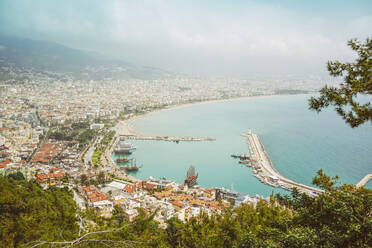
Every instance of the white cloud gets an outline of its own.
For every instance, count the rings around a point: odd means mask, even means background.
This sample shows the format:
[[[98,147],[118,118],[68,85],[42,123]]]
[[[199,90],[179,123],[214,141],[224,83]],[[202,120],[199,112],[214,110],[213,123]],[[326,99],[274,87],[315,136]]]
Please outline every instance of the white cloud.
[[[68,4],[60,3],[56,6],[52,4],[38,5],[36,10],[23,13],[22,27],[61,43],[65,43],[84,48],[93,49],[123,57],[129,61],[171,69],[178,71],[239,75],[254,73],[294,73],[299,72],[314,73],[325,72],[325,62],[330,59],[351,59],[352,54],[346,44],[347,40],[354,37],[365,38],[369,35],[372,24],[372,15],[354,15],[346,16],[341,13],[319,14],[311,14],[292,8],[257,2],[251,2],[239,4],[226,1],[217,3],[170,1],[134,1],[110,0],[94,2],[89,1],[94,7],[87,11],[81,6],[75,6],[73,1]]]

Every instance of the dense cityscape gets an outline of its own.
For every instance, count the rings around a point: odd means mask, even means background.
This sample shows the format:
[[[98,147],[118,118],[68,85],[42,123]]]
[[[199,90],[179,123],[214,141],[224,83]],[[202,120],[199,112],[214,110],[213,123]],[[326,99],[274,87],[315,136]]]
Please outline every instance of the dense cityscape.
[[[105,155],[112,145],[119,121],[154,110],[176,105],[203,101],[263,95],[305,93],[316,89],[316,81],[308,80],[291,81],[287,84],[279,83],[277,88],[273,81],[243,80],[220,78],[215,79],[180,77],[151,80],[128,79],[120,80],[107,79],[98,81],[77,79],[66,73],[41,73],[31,69],[16,68],[10,64],[3,64],[1,71],[7,75],[17,75],[1,82],[0,151],[1,158],[0,165],[1,175],[20,173],[28,180],[35,179],[45,188],[54,185],[61,187],[66,186],[74,190],[74,197],[81,208],[96,208],[103,216],[110,217],[114,206],[121,206],[132,220],[136,215],[138,206],[150,212],[160,208],[158,218],[161,222],[174,216],[184,220],[197,215],[202,211],[209,214],[220,211],[223,206],[249,201],[254,203],[264,198],[260,196],[250,197],[226,190],[222,193],[215,194],[223,189],[205,189],[198,187],[189,188],[171,181],[150,179],[142,181],[138,179],[125,177],[125,172],[112,167],[111,155]]]

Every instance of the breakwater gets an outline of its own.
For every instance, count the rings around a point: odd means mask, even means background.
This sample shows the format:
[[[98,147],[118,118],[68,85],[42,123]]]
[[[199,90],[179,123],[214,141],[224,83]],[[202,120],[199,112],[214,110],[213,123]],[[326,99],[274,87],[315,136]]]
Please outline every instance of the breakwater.
[[[120,139],[123,140],[131,140],[129,139],[136,140],[147,140],[166,141],[176,142],[185,141],[189,142],[194,141],[215,141],[215,138],[207,137],[184,137],[164,136],[153,136],[135,135],[120,135]]]
[[[289,190],[291,190],[296,187],[299,191],[307,194],[313,196],[324,191],[320,190],[320,189],[309,186],[295,182],[283,176],[277,171],[273,165],[262,144],[257,134],[249,132],[247,133],[243,133],[241,136],[246,137],[248,146],[249,146],[250,156],[249,160],[246,160],[246,165],[252,167],[256,177],[265,184],[276,187],[280,187]]]
[[[360,180],[356,185],[356,187],[361,187],[365,185],[368,181],[372,179],[372,174],[368,174]]]
[[[177,143],[182,141],[189,142],[210,141],[215,141],[215,138],[209,137],[186,137],[164,136],[147,136],[140,133],[134,131],[129,128],[129,123],[135,119],[135,118],[132,120],[122,121],[118,123],[118,124],[115,128],[120,140],[145,140],[166,141],[175,142]]]

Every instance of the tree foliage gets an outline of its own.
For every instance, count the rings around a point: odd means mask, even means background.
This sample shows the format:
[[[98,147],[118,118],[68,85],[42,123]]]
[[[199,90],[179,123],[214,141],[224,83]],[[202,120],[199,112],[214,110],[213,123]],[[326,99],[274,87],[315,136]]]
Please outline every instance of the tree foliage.
[[[101,171],[97,176],[97,180],[98,184],[104,184],[105,182],[105,175],[103,171]]]
[[[322,188],[323,189],[330,191],[336,188],[333,187],[337,184],[337,180],[340,178],[337,176],[336,176],[332,178],[324,173],[322,169],[321,169],[317,172],[317,176],[313,178],[313,184],[318,186]]]
[[[14,179],[15,180],[25,180],[25,179],[24,175],[20,172],[19,171],[17,172],[8,174],[7,177],[10,178]]]
[[[55,241],[74,238],[77,234],[78,228],[76,220],[76,205],[68,191],[64,189],[55,188],[45,191],[41,189],[36,182],[27,182],[23,180],[17,180],[0,176],[0,247],[22,247],[29,242],[37,240]]]
[[[111,219],[103,219],[93,210],[89,210],[80,214],[86,223],[94,223],[86,226],[83,232],[79,234],[77,226],[76,207],[69,192],[63,189],[53,188],[44,192],[35,182],[16,181],[12,179],[0,177],[0,239],[3,247],[30,247],[35,244],[39,247],[161,247],[178,248],[182,247],[197,248],[211,247],[260,248],[315,248],[319,247],[336,248],[340,247],[351,248],[366,248],[372,246],[372,191],[363,187],[359,188],[352,185],[336,185],[336,178],[332,178],[319,171],[314,180],[317,185],[323,186],[325,191],[316,197],[310,197],[295,190],[289,195],[282,196],[278,194],[270,203],[264,202],[258,202],[256,206],[244,204],[236,208],[227,208],[219,215],[208,216],[204,213],[185,222],[175,218],[168,220],[166,229],[159,228],[159,223],[153,219],[159,212],[147,214],[139,208],[140,214],[133,222],[129,222],[123,210],[116,206]]]
[[[80,177],[80,184],[86,186],[89,184],[88,180],[88,176],[85,174],[81,174]]]
[[[353,51],[357,52],[358,57],[354,63],[342,63],[338,61],[332,61],[328,62],[328,70],[331,76],[336,77],[343,77],[343,82],[339,87],[327,86],[321,88],[319,97],[312,97],[309,101],[310,108],[319,112],[323,109],[331,105],[335,107],[336,112],[344,119],[347,124],[354,128],[368,121],[372,123],[372,106],[370,102],[370,97],[368,102],[363,104],[357,99],[362,95],[367,95],[369,98],[372,93],[372,39],[367,39],[365,43],[363,43],[357,40],[351,40],[347,43]]]

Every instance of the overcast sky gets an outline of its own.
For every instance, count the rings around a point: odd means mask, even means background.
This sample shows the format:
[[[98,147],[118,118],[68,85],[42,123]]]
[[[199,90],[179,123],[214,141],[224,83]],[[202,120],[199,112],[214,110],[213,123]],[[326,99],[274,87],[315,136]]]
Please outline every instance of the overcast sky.
[[[277,0],[249,1],[218,0],[204,1],[188,1],[94,0],[79,1],[75,0],[52,1],[24,0],[0,0],[0,33],[35,39],[54,41],[71,47],[95,51],[108,55],[119,57],[129,62],[157,67],[179,72],[217,76],[285,75],[289,74],[304,75],[326,75],[326,62],[331,59],[351,60],[354,56],[345,43],[352,38],[364,39],[372,36],[372,1],[344,1],[340,0],[326,1],[281,1]]]

